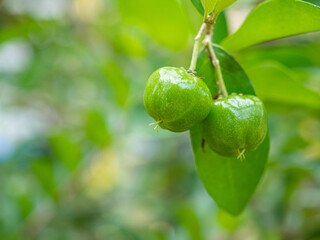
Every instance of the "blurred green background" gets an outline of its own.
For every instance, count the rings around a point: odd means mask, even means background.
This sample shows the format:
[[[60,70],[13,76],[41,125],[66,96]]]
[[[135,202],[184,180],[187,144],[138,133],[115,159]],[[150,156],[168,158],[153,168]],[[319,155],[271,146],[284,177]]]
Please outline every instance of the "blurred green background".
[[[255,85],[258,94],[265,102],[268,110],[271,136],[271,150],[268,168],[251,202],[241,216],[235,218],[220,210],[206,192],[196,172],[188,133],[176,134],[160,129],[158,135],[148,124],[154,121],[147,114],[143,105],[143,90],[149,75],[158,68],[164,66],[188,67],[191,56],[193,38],[201,23],[202,17],[188,0],[0,0],[0,239],[78,239],[116,240],[147,239],[193,240],[212,239],[266,240],[294,239],[320,239],[320,108],[316,101],[320,99],[320,34],[314,33],[278,40],[234,54]],[[258,1],[239,0],[218,21],[215,40],[218,44],[228,33],[235,30]]]

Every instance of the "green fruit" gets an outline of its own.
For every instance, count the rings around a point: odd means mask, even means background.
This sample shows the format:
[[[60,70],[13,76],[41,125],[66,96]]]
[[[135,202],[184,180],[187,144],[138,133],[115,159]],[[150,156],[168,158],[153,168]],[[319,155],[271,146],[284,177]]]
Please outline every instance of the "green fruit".
[[[232,95],[225,98],[214,101],[212,105],[212,108],[207,118],[202,122],[201,127],[202,133],[206,142],[214,151],[223,156],[230,157],[238,157],[242,158],[242,153],[256,150],[263,141],[266,136],[268,123],[266,110],[261,100],[255,96],[247,95],[242,96],[238,95]]]
[[[147,113],[156,120],[156,124],[159,124],[163,128],[175,132],[182,132],[191,128],[205,119],[210,111],[212,103],[212,99],[210,91],[205,83],[199,78],[180,68],[168,67],[163,67],[153,73],[148,80],[144,95],[144,103]]]

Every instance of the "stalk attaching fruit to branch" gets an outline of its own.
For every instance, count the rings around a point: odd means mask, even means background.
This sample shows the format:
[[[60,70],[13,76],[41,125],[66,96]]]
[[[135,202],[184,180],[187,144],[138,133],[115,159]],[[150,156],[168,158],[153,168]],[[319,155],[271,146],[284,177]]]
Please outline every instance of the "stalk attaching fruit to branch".
[[[203,23],[200,28],[199,32],[198,33],[194,39],[194,43],[192,57],[190,66],[189,70],[193,72],[195,71],[196,67],[197,60],[201,46],[201,37],[203,32],[204,32],[206,25],[207,24]]]
[[[220,90],[220,92],[224,96],[228,96],[228,93],[224,82],[220,63],[216,55],[212,46],[213,26],[214,25],[216,21],[217,15],[208,15],[204,18],[204,22],[201,26],[199,31],[194,40],[194,43],[192,57],[190,66],[189,71],[194,72],[196,68],[197,59],[199,54],[201,42],[201,37],[203,33],[205,36],[203,41],[202,42],[205,47],[206,47],[208,54],[210,60],[216,72],[219,86]]]

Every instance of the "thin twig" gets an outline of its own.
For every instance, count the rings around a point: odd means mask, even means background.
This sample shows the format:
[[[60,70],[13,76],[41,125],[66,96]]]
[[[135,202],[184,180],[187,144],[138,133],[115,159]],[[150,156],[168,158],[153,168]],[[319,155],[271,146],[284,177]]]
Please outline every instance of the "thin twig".
[[[190,66],[189,70],[193,72],[194,70],[195,72],[197,60],[201,45],[201,36],[207,24],[203,23],[200,28],[200,29],[195,38],[193,49],[192,57]]]
[[[228,93],[224,82],[220,63],[216,55],[212,46],[211,40],[212,38],[212,29],[208,32],[207,30],[203,43],[206,47],[209,55],[210,60],[216,72],[218,80],[220,90],[224,96],[228,96]]]

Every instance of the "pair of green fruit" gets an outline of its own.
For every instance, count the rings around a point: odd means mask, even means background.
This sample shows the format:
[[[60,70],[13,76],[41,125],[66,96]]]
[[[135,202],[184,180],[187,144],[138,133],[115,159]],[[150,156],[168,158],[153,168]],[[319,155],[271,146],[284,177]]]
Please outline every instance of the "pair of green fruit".
[[[187,71],[183,69],[171,67],[164,67],[154,72],[150,77],[147,83],[144,96],[144,104],[148,114],[156,120],[156,124],[165,129],[175,132],[182,132],[190,129],[196,125],[201,124],[202,135],[211,149],[223,156],[230,157],[241,157],[244,152],[253,151],[258,148],[264,139],[267,133],[267,114],[264,106],[261,100],[255,96],[249,95],[231,95],[221,99],[213,100],[210,90],[202,80]]]

